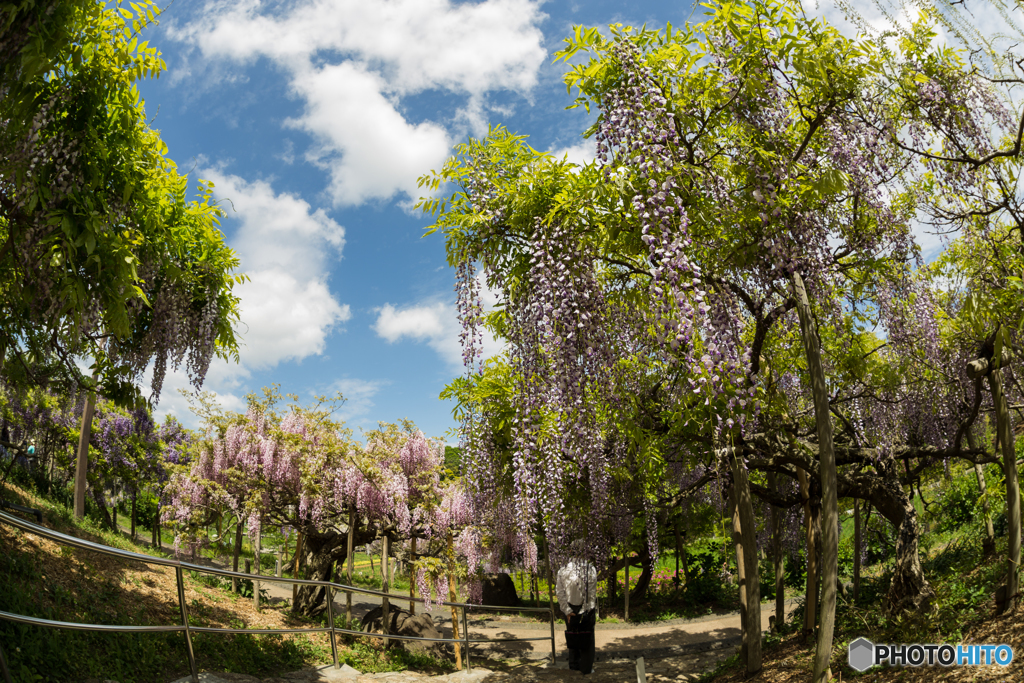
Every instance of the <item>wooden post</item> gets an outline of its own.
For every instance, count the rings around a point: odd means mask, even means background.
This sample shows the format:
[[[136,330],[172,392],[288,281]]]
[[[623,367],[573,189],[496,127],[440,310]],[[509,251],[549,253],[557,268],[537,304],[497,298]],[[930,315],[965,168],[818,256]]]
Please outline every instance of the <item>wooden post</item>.
[[[449,530],[447,537],[447,553],[446,560],[448,567],[449,577],[449,602],[457,602],[457,598],[455,568],[455,555],[453,537]],[[453,644],[456,663],[459,670],[463,668],[461,647],[458,623],[459,621],[457,607],[450,607],[452,619],[453,638],[455,641]]]
[[[814,663],[813,683],[823,683],[831,678],[830,663],[832,654],[838,578],[838,499],[837,472],[827,384],[820,356],[821,344],[802,277],[798,271],[791,273],[792,285],[811,385],[818,443],[819,476],[821,487],[821,610]]]
[[[680,519],[676,518],[674,526],[675,538],[675,563],[676,567],[675,572],[675,591],[677,596],[681,586],[680,569],[681,548],[682,548],[680,528]]]
[[[855,526],[853,580],[853,600],[856,604],[859,593],[861,566],[862,530],[859,499],[854,498],[854,518]]]
[[[348,534],[347,543],[347,555],[346,559],[347,571],[347,585],[351,586],[353,579],[354,553],[354,531],[356,518],[355,509],[353,505],[350,509]],[[351,591],[346,591],[346,628],[351,630],[352,614],[352,595]]]
[[[409,591],[410,598],[415,598],[415,578],[413,574],[414,570],[413,569],[415,560],[416,546],[416,538],[414,535],[411,539],[409,573],[410,584]],[[411,616],[416,614],[416,602],[410,599],[409,607]]]
[[[808,477],[804,470],[797,468],[798,479],[805,512],[806,560],[806,584],[805,593],[804,638],[807,639],[813,636],[815,630],[817,614],[818,582],[817,558],[815,526],[810,499],[810,493]]]
[[[82,419],[77,457],[74,491],[74,512],[76,519],[80,520],[84,518],[88,459],[88,453],[91,431],[92,420],[95,407],[96,392],[90,391],[87,396]]]
[[[1008,522],[1007,573],[1005,581],[1006,601],[1002,608],[1004,613],[1011,613],[1018,603],[1019,575],[1022,545],[1021,515],[1021,506],[1014,440],[1007,404],[1002,388],[1001,371],[997,365],[988,375],[994,406],[996,410],[997,433],[1002,451],[1006,493],[1006,514]]]
[[[386,649],[390,640],[386,637],[389,631],[389,623],[390,607],[388,595],[389,590],[388,569],[389,536],[384,533],[382,541],[381,568],[382,578],[382,592],[385,594],[382,599],[382,632],[385,637],[383,641]]]
[[[780,632],[785,624],[786,617],[785,612],[785,602],[784,557],[782,543],[782,513],[779,508],[771,506],[771,518],[773,557],[775,580],[775,626]],[[774,492],[780,492],[779,482],[775,473],[769,472],[768,477],[769,488]]]
[[[237,572],[242,543],[242,521],[239,516],[236,520],[236,530],[233,557],[233,571]],[[232,591],[237,594],[239,592],[238,581],[237,577],[232,577]]]
[[[296,554],[293,567],[293,574],[292,578],[300,578],[299,573],[301,564],[300,562],[302,554],[303,544],[303,535],[300,531],[297,536],[296,550]],[[294,611],[297,598],[298,584],[292,584],[292,609]]]
[[[131,503],[131,537],[134,542],[136,539],[136,511],[137,495],[137,491],[133,490],[132,494]]]
[[[625,598],[624,609],[624,621],[628,622],[629,618],[629,611],[630,575],[630,554],[628,540],[627,541],[626,549],[624,551],[625,577],[624,594]]]
[[[261,542],[262,522],[257,530],[254,550],[255,574],[258,577],[261,573]],[[254,579],[253,602],[255,611],[260,611],[260,582]]]
[[[985,528],[986,536],[983,540],[983,550],[987,557],[994,554],[995,550],[995,543],[994,530],[987,497],[987,486],[982,466],[978,464],[974,464],[973,468],[978,482],[985,520]],[[973,432],[969,429],[966,434],[968,443],[970,449],[975,450],[977,446]]]

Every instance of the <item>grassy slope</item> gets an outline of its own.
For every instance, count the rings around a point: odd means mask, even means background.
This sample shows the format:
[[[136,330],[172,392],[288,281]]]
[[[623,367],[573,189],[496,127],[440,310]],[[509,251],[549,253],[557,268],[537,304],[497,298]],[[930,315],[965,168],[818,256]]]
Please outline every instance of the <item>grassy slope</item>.
[[[120,559],[66,547],[0,523],[0,610],[65,621],[101,624],[180,624],[175,575],[171,568]],[[188,674],[184,635],[177,633],[118,634],[63,630],[27,626],[0,620],[0,639],[16,681],[72,681],[90,678],[114,678],[122,683],[168,680]],[[331,661],[330,641],[325,634],[265,635],[194,634],[193,643],[200,670],[242,672],[259,676],[268,676]],[[185,574],[185,597],[192,625],[262,628],[304,627],[318,625],[289,615],[279,605],[256,612],[250,601]],[[44,526],[75,536],[149,555],[149,546],[135,545],[122,536],[99,528],[89,520],[77,522],[67,508],[15,487],[7,489],[19,503],[44,510]],[[440,662],[399,652],[384,654],[368,645],[356,643],[340,647],[339,657],[362,671],[400,670],[411,666],[429,670],[443,666]]]
[[[980,681],[1024,681],[1024,606],[1007,616],[994,616],[994,590],[1005,570],[1005,536],[997,546],[997,558],[983,559],[980,538],[966,533],[925,559],[925,572],[936,591],[935,609],[926,616],[911,615],[889,620],[881,611],[881,601],[890,578],[887,573],[867,581],[864,598],[856,606],[839,599],[832,663],[833,680],[853,680],[875,683],[889,682],[924,683],[937,680],[955,682]],[[847,666],[847,645],[861,635],[876,643],[966,643],[987,644],[1010,643],[1016,656],[1011,666],[941,667],[884,667],[859,673]],[[704,680],[719,683],[749,682],[780,683],[806,683],[812,675],[814,647],[803,643],[795,633],[783,637],[771,636],[764,651],[763,670],[751,678],[746,678],[737,657],[733,657],[716,675],[707,675]]]

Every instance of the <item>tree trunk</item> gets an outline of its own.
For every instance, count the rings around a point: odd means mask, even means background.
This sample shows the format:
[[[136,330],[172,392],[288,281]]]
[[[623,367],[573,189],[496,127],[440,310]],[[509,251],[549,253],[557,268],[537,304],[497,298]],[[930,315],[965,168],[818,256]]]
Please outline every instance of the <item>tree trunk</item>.
[[[81,424],[74,489],[74,511],[76,519],[83,520],[85,512],[85,499],[87,483],[88,451],[90,439],[92,419],[95,407],[95,392],[88,392]]]
[[[853,600],[855,604],[859,594],[861,567],[862,529],[860,514],[860,503],[859,499],[854,499],[854,520],[855,530],[854,534],[853,583]]]
[[[1018,601],[1019,583],[1019,572],[1021,553],[1021,507],[1014,439],[1008,410],[1001,384],[1001,371],[997,368],[991,371],[988,377],[996,413],[997,431],[1002,451],[1006,493],[1006,514],[1009,526],[1008,535],[1007,573],[1005,583],[1006,599],[1003,607],[1004,614],[1013,611]]]
[[[746,663],[746,671],[748,675],[758,672],[762,667],[761,638],[761,610],[759,570],[756,543],[756,526],[747,472],[741,460],[737,457],[732,457],[731,464],[733,479],[734,501],[734,531],[737,537],[737,565],[740,570],[741,624],[743,635],[743,653]]]
[[[819,586],[817,529],[818,525],[817,507],[812,498],[809,479],[806,472],[798,468],[798,478],[801,496],[804,502],[804,509],[806,548],[806,579],[804,609],[804,620],[803,636],[806,641],[815,635],[816,626]]]
[[[106,504],[105,501],[102,490],[99,486],[92,486],[90,487],[93,499],[97,506],[100,512],[103,524],[109,529],[113,530],[115,527]]]
[[[631,601],[642,601],[646,598],[650,583],[653,577],[653,558],[647,535],[644,534],[640,552],[637,553],[641,566],[641,575],[638,577],[636,585],[632,591]]]
[[[782,543],[782,513],[778,507],[772,505],[771,512],[772,546],[775,581],[775,626],[777,631],[781,632],[785,624],[785,590],[784,559]],[[768,474],[768,483],[770,488],[778,494],[779,490],[777,475],[773,472]]]
[[[801,275],[794,271],[792,278],[794,295],[810,377],[818,439],[820,478],[822,490],[822,601],[817,644],[814,666],[813,683],[820,683],[831,678],[829,666],[832,652],[838,572],[838,514],[837,477],[827,385],[820,357],[820,340],[816,331],[807,295]]]
[[[982,466],[974,463],[973,467],[978,483],[983,509],[986,535],[983,541],[983,551],[987,557],[995,554],[995,542],[994,529],[993,525],[987,497],[987,486]],[[972,430],[968,429],[966,434],[968,442],[969,448],[976,450],[977,446]]]
[[[233,571],[237,572],[242,543],[242,536],[243,532],[242,527],[242,521],[239,516],[236,520],[236,530],[232,565]],[[238,579],[234,576],[232,579],[232,591],[237,594],[238,592]]]
[[[887,597],[887,607],[891,614],[905,610],[918,611],[927,611],[930,607],[934,592],[924,576],[919,557],[919,534],[916,509],[897,477],[895,464],[890,460],[883,460],[875,464],[880,474],[879,483],[888,490],[898,506],[902,508],[902,514],[898,515],[881,507],[875,502],[876,509],[893,522],[897,529],[894,574]]]
[[[131,537],[134,542],[136,539],[136,514],[137,492],[133,490],[131,501]]]
[[[313,580],[330,581],[333,575],[333,569],[336,562],[344,563],[347,558],[347,534],[342,534],[332,530],[322,533],[308,527],[303,530],[301,537],[302,552],[297,554],[297,558],[301,556],[306,562],[306,578]],[[296,592],[293,605],[296,612],[310,618],[319,617],[326,609],[326,587],[303,585]],[[367,530],[357,530],[354,537],[354,545],[362,545],[372,540],[374,532]]]

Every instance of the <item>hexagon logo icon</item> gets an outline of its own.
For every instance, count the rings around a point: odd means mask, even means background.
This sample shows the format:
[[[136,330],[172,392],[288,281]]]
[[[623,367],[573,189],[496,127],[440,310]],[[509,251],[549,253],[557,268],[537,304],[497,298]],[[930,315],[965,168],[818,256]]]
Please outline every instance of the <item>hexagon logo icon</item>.
[[[865,671],[873,665],[874,655],[874,647],[873,643],[865,638],[861,637],[850,643],[848,647],[848,662],[850,667],[859,672]]]

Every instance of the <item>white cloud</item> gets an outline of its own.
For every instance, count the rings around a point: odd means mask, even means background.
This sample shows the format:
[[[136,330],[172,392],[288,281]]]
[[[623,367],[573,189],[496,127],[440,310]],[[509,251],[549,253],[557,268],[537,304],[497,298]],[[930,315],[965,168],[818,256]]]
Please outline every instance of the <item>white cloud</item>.
[[[594,161],[596,157],[596,140],[593,138],[583,140],[576,144],[568,147],[561,148],[553,152],[552,155],[555,159],[560,160],[564,157],[571,163],[581,166]]]
[[[267,367],[288,359],[299,359],[323,352],[327,336],[335,326],[351,317],[350,306],[338,303],[327,286],[328,258],[340,258],[344,242],[344,229],[320,209],[315,210],[301,198],[287,193],[277,194],[266,181],[250,181],[215,170],[205,170],[203,175],[214,182],[216,197],[231,200],[224,203],[229,215],[241,222],[231,241],[241,261],[241,271],[251,279],[235,289],[241,300],[241,324],[239,331],[245,345],[240,354],[244,365],[251,367]]]
[[[452,147],[452,140],[441,126],[428,122],[411,125],[382,93],[385,85],[380,76],[350,62],[297,73],[293,83],[293,88],[306,99],[308,106],[303,116],[286,121],[286,125],[306,131],[319,141],[320,146],[308,154],[307,158],[326,168],[331,177],[328,193],[337,205],[354,205],[370,199],[385,199],[397,192],[404,192],[410,197],[416,197],[418,176],[441,165]]]
[[[346,422],[359,421],[367,417],[375,405],[373,398],[386,382],[364,380],[353,378],[346,378],[337,381],[331,387],[331,392],[341,392],[346,401],[334,417],[339,420]]]
[[[378,316],[373,328],[380,337],[392,343],[407,339],[426,343],[454,369],[461,369],[463,364],[461,343],[459,337],[461,330],[455,306],[449,303],[433,300],[403,307],[397,307],[389,303],[377,310]],[[503,345],[487,331],[483,330],[483,345],[484,359],[496,355],[502,351]],[[498,293],[485,286],[481,277],[477,277],[481,282],[481,301],[485,311],[492,310],[499,300]]]
[[[265,57],[286,71],[292,91],[305,102],[305,111],[285,124],[310,133],[317,143],[306,157],[328,168],[330,176],[328,194],[337,205],[357,204],[370,199],[386,199],[401,193],[417,197],[416,178],[443,163],[455,138],[463,136],[466,125],[479,135],[488,108],[487,93],[501,90],[526,94],[536,85],[538,71],[547,56],[538,24],[544,19],[539,0],[494,0],[457,4],[447,0],[305,0],[275,14],[272,5],[255,0],[209,2],[197,19],[182,27],[172,26],[168,34],[201,52],[208,73],[225,79],[224,63],[247,65]],[[410,122],[402,113],[402,98],[428,91],[448,92],[464,98],[464,106],[452,108],[449,121]]]
[[[159,402],[154,411],[154,418],[160,423],[169,415],[173,416],[187,428],[196,429],[201,427],[199,419],[190,410],[187,398],[180,393],[179,388],[194,393],[194,388],[190,385],[187,373],[183,369],[169,370],[165,377]],[[245,397],[228,391],[216,392],[216,401],[224,411],[243,412],[246,408]],[[240,366],[229,366],[224,361],[214,360],[203,389],[218,385],[213,375],[222,375],[234,373]],[[147,371],[142,386],[147,388],[150,384],[152,366]]]

